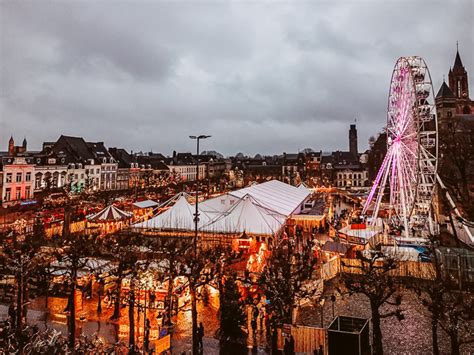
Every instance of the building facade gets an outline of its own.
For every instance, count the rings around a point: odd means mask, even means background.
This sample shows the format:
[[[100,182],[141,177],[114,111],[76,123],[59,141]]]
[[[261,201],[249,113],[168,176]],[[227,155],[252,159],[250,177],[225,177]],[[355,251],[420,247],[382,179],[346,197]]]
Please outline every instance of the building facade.
[[[34,184],[34,158],[25,156],[19,157],[10,156],[2,158],[3,173],[2,196],[3,206],[10,206],[33,198]]]

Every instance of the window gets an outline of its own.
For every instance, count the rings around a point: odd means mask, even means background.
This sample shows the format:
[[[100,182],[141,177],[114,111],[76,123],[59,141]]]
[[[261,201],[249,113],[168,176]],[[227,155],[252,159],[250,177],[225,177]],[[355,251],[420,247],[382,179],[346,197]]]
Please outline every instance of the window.
[[[12,173],[7,173],[6,175],[5,182],[7,183],[11,183],[12,181]]]
[[[5,201],[10,201],[11,199],[11,188],[6,188],[5,195]]]
[[[22,173],[16,173],[16,182],[21,182],[22,180]]]
[[[25,198],[28,198],[26,199],[30,198],[30,186],[27,186],[25,189]]]
[[[17,187],[16,190],[16,200],[20,200],[21,198],[21,187]]]
[[[96,170],[96,174],[99,174],[100,173],[100,169],[98,167]]]
[[[450,118],[452,117],[452,112],[450,111],[447,112],[447,117]]]
[[[25,181],[31,181],[31,172],[27,172],[25,176]]]

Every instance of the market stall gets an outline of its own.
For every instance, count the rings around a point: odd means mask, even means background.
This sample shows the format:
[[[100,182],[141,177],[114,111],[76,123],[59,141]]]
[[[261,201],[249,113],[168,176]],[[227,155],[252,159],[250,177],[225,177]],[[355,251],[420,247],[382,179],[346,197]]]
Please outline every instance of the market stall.
[[[114,205],[110,205],[105,208],[97,213],[87,217],[87,226],[88,230],[97,230],[101,234],[110,234],[116,232],[129,225],[129,223],[132,217],[132,214],[121,210]]]

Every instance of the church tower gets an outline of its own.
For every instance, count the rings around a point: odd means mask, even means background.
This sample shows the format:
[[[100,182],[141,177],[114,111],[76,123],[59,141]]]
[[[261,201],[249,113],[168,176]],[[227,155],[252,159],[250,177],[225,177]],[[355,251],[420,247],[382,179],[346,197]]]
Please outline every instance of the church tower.
[[[457,50],[454,65],[450,70],[448,75],[449,81],[449,86],[451,90],[458,99],[465,99],[469,98],[468,81],[468,76],[466,71],[463,65],[459,54],[459,50]]]
[[[469,98],[468,75],[466,70],[462,62],[460,57],[459,50],[457,50],[454,65],[450,70],[448,75],[449,83],[449,87],[457,100],[456,111],[457,114],[471,114],[473,111],[473,103]]]
[[[15,152],[14,140],[12,136],[11,136],[9,141],[8,148],[8,154],[11,156],[13,156]]]
[[[357,135],[357,131],[355,123],[350,125],[349,136],[349,150],[354,159],[358,159],[358,150]]]

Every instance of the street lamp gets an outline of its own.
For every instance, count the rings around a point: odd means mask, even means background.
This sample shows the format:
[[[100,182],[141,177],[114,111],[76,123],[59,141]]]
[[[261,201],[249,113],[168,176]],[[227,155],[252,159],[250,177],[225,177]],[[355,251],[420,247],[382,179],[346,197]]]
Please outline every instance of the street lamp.
[[[190,139],[192,139],[196,140],[197,145],[196,154],[196,180],[195,203],[195,219],[194,217],[195,226],[194,247],[194,251],[195,257],[197,254],[197,248],[198,230],[198,226],[199,216],[198,207],[199,185],[199,153],[200,155],[199,148],[199,141],[202,139],[206,139],[212,137],[209,135],[202,135],[196,136],[192,135],[194,136],[189,136]]]

